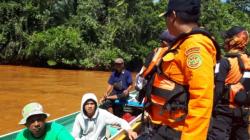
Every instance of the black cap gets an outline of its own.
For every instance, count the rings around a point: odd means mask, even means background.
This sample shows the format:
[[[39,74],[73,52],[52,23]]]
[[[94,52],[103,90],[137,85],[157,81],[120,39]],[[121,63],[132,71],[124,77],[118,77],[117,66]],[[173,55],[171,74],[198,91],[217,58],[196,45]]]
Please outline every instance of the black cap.
[[[169,0],[167,8],[165,12],[159,15],[160,16],[167,16],[170,12],[174,11],[179,12],[186,12],[187,14],[194,15],[199,14],[200,12],[201,3],[200,0]]]
[[[160,35],[159,37],[160,41],[165,41],[169,43],[173,42],[175,39],[176,38],[172,35],[166,30],[164,30]]]
[[[231,38],[235,35],[245,30],[245,28],[239,26],[235,26],[231,28],[223,33],[222,34],[224,38]]]

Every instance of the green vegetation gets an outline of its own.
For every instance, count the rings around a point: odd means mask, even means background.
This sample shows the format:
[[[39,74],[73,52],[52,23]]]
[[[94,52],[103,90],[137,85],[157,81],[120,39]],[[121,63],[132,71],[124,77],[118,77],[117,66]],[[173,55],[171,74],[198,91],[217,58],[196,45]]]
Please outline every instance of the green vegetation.
[[[22,64],[36,66],[61,67],[106,70],[111,69],[112,60],[117,57],[123,57],[131,69],[137,69],[142,62],[148,52],[154,48],[159,46],[158,36],[166,27],[164,19],[158,17],[159,14],[165,10],[166,4],[166,0],[161,0],[155,4],[152,0],[21,0],[1,0],[0,5],[0,64]],[[220,43],[222,43],[222,39],[219,34],[233,25],[241,25],[250,30],[250,16],[249,3],[243,0],[233,0],[227,3],[222,3],[217,0],[209,0],[202,3],[203,9],[203,14],[201,20],[201,25],[205,27],[214,34]]]

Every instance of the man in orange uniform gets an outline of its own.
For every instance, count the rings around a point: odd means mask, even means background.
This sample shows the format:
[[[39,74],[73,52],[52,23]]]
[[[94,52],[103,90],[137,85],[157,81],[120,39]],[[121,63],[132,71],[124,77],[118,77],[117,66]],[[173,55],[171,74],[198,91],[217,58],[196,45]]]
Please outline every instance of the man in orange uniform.
[[[245,107],[249,107],[250,91],[249,83],[250,79],[249,71],[250,69],[250,59],[246,53],[245,54],[245,49],[247,45],[249,40],[249,36],[248,32],[243,27],[235,26],[225,32],[225,44],[224,42],[225,51],[227,51],[226,57],[220,60],[219,66],[217,70],[216,77],[215,81],[216,81],[213,116],[211,130],[209,133],[209,140],[249,140],[248,127],[248,111]]]
[[[213,39],[202,33],[198,33],[190,34],[196,30],[199,30],[198,22],[200,15],[200,0],[169,0],[168,6],[166,12],[161,15],[165,17],[168,30],[173,35],[177,37],[177,38],[172,44],[168,51],[163,56],[160,62],[158,62],[157,71],[152,77],[152,88],[150,94],[147,98],[150,104],[146,109],[149,114],[153,131],[150,132],[150,139],[180,140],[206,140],[213,104],[214,72],[214,67],[216,63],[216,48]],[[143,73],[142,75],[146,77]]]

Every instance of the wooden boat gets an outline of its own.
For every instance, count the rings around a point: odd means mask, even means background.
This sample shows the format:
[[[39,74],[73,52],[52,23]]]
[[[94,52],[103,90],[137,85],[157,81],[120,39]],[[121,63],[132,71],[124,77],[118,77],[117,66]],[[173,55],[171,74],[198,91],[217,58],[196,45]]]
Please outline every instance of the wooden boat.
[[[135,91],[134,91],[130,93],[130,95],[129,99],[127,103],[123,104],[125,109],[126,110],[130,112],[132,111],[132,112],[136,114],[140,113],[141,108],[142,110],[143,105],[136,101],[135,98],[138,93]],[[76,115],[80,112],[75,112],[73,113],[50,121],[50,122],[54,121],[62,125],[70,132],[71,132]],[[127,139],[125,130],[119,130],[118,128],[111,126],[109,126],[107,127],[110,133],[110,137],[107,139],[114,140],[120,140]],[[140,121],[141,115],[139,114],[129,122],[129,123],[133,129],[134,130],[138,130],[138,129],[140,125]],[[0,136],[0,140],[15,140],[15,139],[17,135],[21,130],[17,130],[19,131],[16,131],[3,135]],[[114,101],[118,104],[122,104],[118,100]],[[135,107],[137,111],[134,111]]]

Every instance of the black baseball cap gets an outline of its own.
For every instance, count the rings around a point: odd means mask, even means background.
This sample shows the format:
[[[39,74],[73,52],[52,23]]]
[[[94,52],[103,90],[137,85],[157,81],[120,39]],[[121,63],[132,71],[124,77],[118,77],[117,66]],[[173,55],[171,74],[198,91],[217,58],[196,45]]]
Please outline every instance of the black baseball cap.
[[[186,13],[191,15],[195,15],[200,13],[201,1],[199,0],[169,0],[168,5],[165,12],[159,15],[160,17],[169,15],[172,11],[181,12],[186,12]]]
[[[233,27],[226,31],[222,33],[222,36],[225,38],[231,38],[235,35],[247,29],[244,28],[239,26],[233,26]]]

